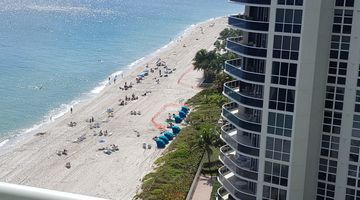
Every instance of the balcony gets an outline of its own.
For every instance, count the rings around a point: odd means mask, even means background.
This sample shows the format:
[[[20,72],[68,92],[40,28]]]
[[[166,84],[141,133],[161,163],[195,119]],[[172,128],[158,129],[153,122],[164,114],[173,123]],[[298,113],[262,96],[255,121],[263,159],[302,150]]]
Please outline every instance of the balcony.
[[[271,0],[230,0],[230,2],[235,2],[247,4],[254,4],[261,5],[265,6],[265,5],[269,6],[271,4]]]
[[[232,196],[238,199],[255,200],[256,200],[256,183],[255,183],[241,179],[236,177],[225,167],[220,167],[219,172],[218,180],[222,185],[231,195]]]
[[[217,191],[217,200],[228,200],[229,198],[229,193],[222,187],[220,187]]]
[[[236,60],[231,60],[225,61],[225,72],[232,76],[233,76],[237,79],[241,79],[251,81],[260,83],[264,83],[265,79],[264,70],[259,67],[251,66],[243,66],[242,62],[242,59],[234,59]]]
[[[248,137],[244,135],[246,133],[242,131],[237,131],[233,125],[229,124],[224,126],[221,129],[221,137],[226,143],[239,152],[250,155],[258,157],[259,155],[259,145],[260,139],[256,137],[257,141],[253,140],[252,140]]]
[[[256,181],[258,178],[258,164],[256,159],[251,158],[238,154],[236,154],[234,150],[229,146],[226,145],[220,148],[220,155],[219,157],[222,163],[229,169],[238,176],[241,177],[251,179]]]
[[[261,57],[265,58],[267,55],[267,49],[263,47],[257,47],[255,43],[251,42],[252,41],[247,42],[242,39],[242,37],[234,37],[232,38],[228,38],[227,41],[227,49],[238,54],[242,54],[246,56],[247,55],[252,56]]]
[[[234,101],[245,105],[257,107],[262,108],[263,106],[263,99],[262,101],[263,95],[262,86],[260,86],[252,84],[244,83],[242,86],[240,81],[231,81],[224,84],[224,89],[223,94]]]
[[[244,29],[252,31],[260,31],[267,32],[269,29],[269,23],[265,21],[258,21],[251,17],[244,15],[233,15],[228,18],[228,24],[237,28]]]
[[[222,111],[222,115],[227,121],[231,122],[232,125],[237,126],[244,129],[257,132],[261,132],[261,110],[257,110],[245,108],[251,111],[255,111],[254,113],[250,114],[243,111],[239,113],[239,108],[243,108],[235,103],[224,104]]]

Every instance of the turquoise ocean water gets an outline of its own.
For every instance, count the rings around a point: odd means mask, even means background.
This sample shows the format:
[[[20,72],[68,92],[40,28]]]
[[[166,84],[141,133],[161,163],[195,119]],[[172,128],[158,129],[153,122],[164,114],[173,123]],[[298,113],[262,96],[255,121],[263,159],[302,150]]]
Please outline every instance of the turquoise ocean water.
[[[225,0],[80,0],[0,0],[0,147],[5,138],[34,129],[38,125],[47,121],[50,115],[55,117],[61,115],[70,105],[99,92],[101,82],[114,72],[128,69],[130,64],[167,44],[184,30],[192,24],[212,18],[239,12],[242,8]]]

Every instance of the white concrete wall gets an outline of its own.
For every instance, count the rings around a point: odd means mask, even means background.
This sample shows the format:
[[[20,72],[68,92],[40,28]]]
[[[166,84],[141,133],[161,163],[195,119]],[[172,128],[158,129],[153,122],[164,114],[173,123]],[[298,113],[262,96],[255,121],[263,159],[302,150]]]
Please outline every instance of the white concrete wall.
[[[322,129],[323,113],[328,64],[329,54],[333,7],[333,0],[320,0],[312,1],[306,0],[304,3],[300,57],[298,68],[297,81],[296,97],[292,145],[291,166],[288,200],[305,200],[316,199],[316,192],[320,145],[320,141]]]

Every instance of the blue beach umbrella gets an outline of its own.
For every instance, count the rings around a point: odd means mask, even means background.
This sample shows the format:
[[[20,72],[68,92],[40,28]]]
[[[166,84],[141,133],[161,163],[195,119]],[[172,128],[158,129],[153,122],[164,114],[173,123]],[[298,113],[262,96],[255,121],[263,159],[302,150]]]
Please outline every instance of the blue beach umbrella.
[[[169,140],[166,136],[162,135],[158,138],[162,140],[163,140],[165,144],[168,144],[169,142]]]
[[[171,132],[165,132],[164,135],[165,136],[169,139],[167,140],[173,140],[174,136]]]
[[[181,107],[181,111],[182,111],[186,113],[188,113],[190,109],[188,107],[184,106]]]
[[[186,113],[182,111],[181,112],[180,110],[179,115],[183,120],[186,116]]]
[[[172,132],[175,134],[179,134],[181,130],[181,128],[177,126],[172,126],[171,129],[172,127]]]
[[[164,141],[160,139],[158,139],[156,140],[157,148],[161,149],[165,148],[166,145]]]
[[[180,116],[176,115],[175,118],[175,123],[177,123],[178,124],[182,122],[182,118]]]

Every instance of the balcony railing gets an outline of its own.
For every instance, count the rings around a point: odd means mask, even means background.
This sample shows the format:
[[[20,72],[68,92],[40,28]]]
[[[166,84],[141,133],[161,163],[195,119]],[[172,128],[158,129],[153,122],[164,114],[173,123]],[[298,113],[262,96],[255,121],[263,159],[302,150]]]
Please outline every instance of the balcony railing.
[[[243,37],[233,37],[227,39],[227,49],[236,53],[246,55],[260,57],[266,57],[267,55],[267,49],[262,47],[256,47],[256,44],[251,42],[246,42],[241,38]]]
[[[239,113],[239,109],[238,111],[239,106],[235,103],[224,104],[222,111],[222,116],[226,118],[232,125],[237,126],[244,129],[257,132],[261,132],[261,114],[254,115],[250,115],[243,113]]]
[[[271,0],[229,0],[232,2],[236,2],[248,4],[252,4],[265,5],[269,5],[271,4]]]
[[[254,156],[259,156],[259,148],[258,144],[254,144],[254,141],[252,141],[248,138],[242,135],[243,131],[241,131],[237,132],[235,128],[235,135],[233,131],[233,130],[224,131],[224,127],[222,127],[221,136],[222,139],[234,149],[242,153],[248,154]],[[233,127],[230,123],[229,125],[225,125],[228,126]]]
[[[219,181],[226,190],[233,196],[239,199],[254,200],[256,200],[256,183],[254,183],[244,180],[237,178],[233,175],[228,174],[231,172],[225,167],[221,167],[219,170],[219,175],[218,179]]]
[[[241,59],[237,59],[233,60],[229,60],[225,62],[225,72],[226,72],[232,76],[235,76],[236,78],[246,80],[255,82],[264,83],[265,79],[265,76],[263,72],[263,68],[262,70],[258,68],[249,66],[242,66]]]
[[[221,187],[219,189],[218,187],[217,194],[217,200],[227,200],[229,195],[229,194],[226,190],[225,188]]]
[[[258,174],[257,172],[258,168],[257,161],[252,163],[251,158],[246,157],[241,155],[236,155],[234,150],[229,146],[226,145],[220,148],[220,152],[221,152],[219,157],[225,166],[238,176],[254,180],[258,180]]]
[[[242,29],[245,29],[255,31],[262,31],[267,32],[269,29],[269,23],[264,21],[257,21],[252,18],[245,15],[233,15],[228,18],[228,24],[235,27]]]
[[[263,106],[263,99],[262,101],[263,94],[259,86],[255,88],[251,89],[247,89],[247,87],[242,90],[240,90],[240,81],[231,81],[224,84],[224,95],[225,95],[229,98],[233,99],[234,101],[247,105],[262,108]]]

